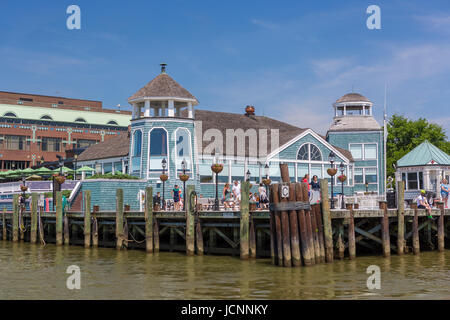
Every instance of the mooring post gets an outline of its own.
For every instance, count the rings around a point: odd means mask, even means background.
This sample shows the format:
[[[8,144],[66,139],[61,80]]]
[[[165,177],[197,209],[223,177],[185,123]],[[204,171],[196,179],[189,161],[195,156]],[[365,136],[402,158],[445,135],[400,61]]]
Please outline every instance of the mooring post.
[[[117,189],[116,192],[116,249],[120,250],[122,248],[124,240],[124,216],[123,195],[123,189]]]
[[[241,183],[241,197],[240,220],[240,258],[244,260],[248,259],[249,255],[249,200],[250,182],[246,181]]]
[[[56,245],[58,246],[63,245],[63,226],[62,205],[62,191],[57,191],[56,194]]]
[[[69,245],[70,239],[70,232],[69,223],[69,219],[66,213],[63,214],[64,225],[64,229],[63,233],[64,237],[64,245]]]
[[[310,212],[311,216],[312,235],[314,243],[315,259],[316,264],[321,263],[320,250],[319,236],[317,224],[316,213],[315,209],[312,205],[311,208]]]
[[[160,247],[159,244],[160,244],[159,239],[159,222],[156,216],[154,218],[154,229],[153,233],[154,241],[154,251],[155,253],[159,252]]]
[[[13,197],[13,215],[12,220],[13,242],[18,242],[19,240],[19,209],[20,211],[18,200],[19,195],[18,194],[14,194]]]
[[[302,209],[297,212],[298,216],[298,220],[300,232],[301,252],[303,258],[303,262],[305,266],[309,266],[313,264],[312,260],[310,244],[309,245],[307,230],[307,226],[305,214],[305,210]],[[303,187],[301,183],[296,183],[295,189],[297,201],[301,201],[304,202],[305,200],[303,196]]]
[[[250,213],[249,228],[249,257],[252,258],[256,258],[256,240],[255,223],[254,219],[250,216],[252,215]]]
[[[322,215],[323,219],[325,243],[326,257],[326,262],[333,262],[333,234],[331,220],[331,214],[329,201],[328,188],[328,179],[321,179],[320,182],[321,193],[322,209]]]
[[[418,224],[418,210],[417,203],[413,203],[409,206],[414,210],[413,225],[412,243],[413,245],[413,253],[416,255],[420,253],[420,242]]]
[[[278,257],[277,250],[277,246],[275,220],[275,211],[271,210],[270,211],[269,215],[270,221],[270,240],[271,260],[272,264],[275,265],[277,264],[277,255]],[[273,197],[272,188],[271,186],[271,191],[269,194],[269,203],[272,204],[273,202]]]
[[[283,266],[283,247],[281,221],[281,212],[279,211],[275,211],[274,214],[275,225],[276,241],[277,263],[279,266]],[[271,194],[273,198],[273,204],[275,205],[279,203],[279,184],[273,184],[271,188]]]
[[[383,216],[381,219],[382,242],[383,252],[383,256],[386,257],[390,257],[390,243],[389,224],[389,220],[387,206],[387,202],[383,200],[384,201],[379,201],[379,208],[385,212],[383,212]]]
[[[315,242],[313,236],[313,230],[312,219],[311,210],[305,210],[305,216],[306,226],[307,236],[308,246],[310,250],[311,262],[313,264],[317,263],[316,251],[316,247]],[[305,202],[309,202],[308,188],[308,184],[306,183],[301,183],[301,188],[303,195],[303,201]]]
[[[355,232],[354,217],[353,206],[350,202],[346,204],[346,209],[350,211],[350,216],[348,219],[348,240],[349,256],[350,260],[355,259],[356,255],[356,247]]]
[[[84,212],[84,245],[86,248],[90,247],[91,241],[91,192],[90,190],[86,190],[85,192],[84,190],[84,205],[85,203]]]
[[[98,247],[98,233],[99,229],[98,222],[96,215],[96,213],[93,213],[91,218],[92,226],[92,247]]]
[[[398,249],[397,251],[398,255],[403,255],[405,248],[405,222],[404,215],[405,211],[404,200],[404,186],[405,182],[403,181],[398,181],[397,184],[397,207],[398,211],[397,214],[398,218],[397,237],[397,245]]]
[[[440,215],[438,219],[438,250],[439,252],[443,252],[445,248],[445,242],[444,223],[445,207],[443,202],[439,201],[441,202],[438,202],[438,207],[440,210]]]
[[[292,259],[292,263],[294,267],[301,266],[302,262],[301,261],[300,246],[299,231],[297,210],[289,210],[290,230],[291,241]],[[297,201],[301,201],[297,198],[296,189],[296,183],[289,183],[289,202],[294,203]]]
[[[323,225],[320,204],[315,204],[314,207],[315,213],[316,211],[316,216],[318,232],[320,249],[320,263],[325,262],[325,249],[324,240]]]
[[[195,234],[196,244],[197,254],[199,255],[203,255],[204,253],[204,248],[203,235],[200,217],[198,216],[195,218],[197,219],[196,224],[196,236]]]
[[[38,197],[37,193],[33,193],[32,192],[30,213],[31,217],[31,224],[30,239],[30,243],[36,243],[37,239],[37,205]]]
[[[338,256],[340,260],[343,260],[345,256],[344,234],[344,228],[343,219],[338,219],[338,235],[337,240]]]
[[[195,189],[194,185],[188,185],[186,195],[186,253],[189,257],[195,254],[195,223],[194,225],[195,219],[194,214],[195,206],[195,202],[190,200],[192,196],[193,198]]]
[[[6,219],[6,207],[3,207],[2,224],[2,238],[5,242],[7,240],[7,236]]]
[[[146,245],[146,252],[149,253],[153,253],[153,218],[153,188],[151,187],[146,187],[145,192],[145,223]]]

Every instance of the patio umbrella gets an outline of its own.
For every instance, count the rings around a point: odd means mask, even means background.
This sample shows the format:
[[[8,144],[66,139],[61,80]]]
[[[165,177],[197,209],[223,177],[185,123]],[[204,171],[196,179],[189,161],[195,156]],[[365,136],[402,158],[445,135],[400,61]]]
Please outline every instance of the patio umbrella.
[[[38,175],[34,174],[32,175],[27,177],[26,180],[42,180],[42,177]]]
[[[35,170],[31,168],[29,168],[21,170],[21,174],[27,175],[31,175],[36,172],[35,171]]]
[[[62,172],[65,173],[72,173],[73,171],[73,170],[65,166],[62,167]],[[52,171],[54,173],[58,173],[60,172],[60,168],[57,168]],[[78,170],[77,171],[78,173]]]
[[[87,166],[84,166],[76,170],[78,174],[78,172],[93,172],[96,170],[92,168]]]
[[[45,175],[50,175],[54,172],[53,171],[45,167],[42,167],[37,169],[33,172],[36,174]]]

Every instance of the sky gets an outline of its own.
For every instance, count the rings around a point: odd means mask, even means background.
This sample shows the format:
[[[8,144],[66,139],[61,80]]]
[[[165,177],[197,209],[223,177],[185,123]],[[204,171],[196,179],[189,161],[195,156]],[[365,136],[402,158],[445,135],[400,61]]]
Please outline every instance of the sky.
[[[255,105],[256,115],[264,115],[324,134],[332,121],[333,113],[332,104],[341,96],[352,91],[360,93],[374,102],[374,116],[382,124],[385,87],[387,83],[387,116],[397,113],[412,119],[423,117],[442,126],[450,137],[450,4],[449,0],[329,1],[233,1],[148,1],[125,1],[77,0],[41,1],[1,0],[0,5],[0,90],[87,99],[102,100],[104,108],[130,108],[126,99],[160,73],[160,62],[168,63],[167,73],[198,98],[200,109],[242,113],[246,105]],[[81,30],[70,30],[66,27],[67,7],[74,4],[81,8]],[[381,10],[381,30],[368,30],[366,22],[370,15],[366,12],[368,5],[378,5]]]

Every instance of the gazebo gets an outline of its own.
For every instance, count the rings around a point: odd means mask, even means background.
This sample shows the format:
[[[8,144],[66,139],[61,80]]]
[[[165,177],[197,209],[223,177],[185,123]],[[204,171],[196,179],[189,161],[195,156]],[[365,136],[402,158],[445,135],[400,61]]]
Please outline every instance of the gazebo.
[[[443,178],[449,180],[450,170],[450,157],[448,154],[426,140],[407,154],[397,161],[396,171],[395,176],[397,181],[403,180],[405,183],[405,199],[412,199],[423,189],[429,192],[435,192],[439,198],[440,192],[440,184]]]

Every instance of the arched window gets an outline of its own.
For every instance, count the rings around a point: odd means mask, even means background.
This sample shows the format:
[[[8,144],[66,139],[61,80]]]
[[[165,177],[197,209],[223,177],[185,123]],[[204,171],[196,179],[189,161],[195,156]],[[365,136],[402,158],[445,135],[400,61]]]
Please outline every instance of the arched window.
[[[2,116],[7,117],[12,117],[16,118],[17,117],[16,114],[15,114],[12,112],[8,112],[6,113]]]
[[[132,169],[133,173],[139,173],[141,169],[141,159],[142,139],[142,132],[141,130],[137,130],[133,133],[132,156],[132,160],[131,158],[132,164]]]
[[[44,115],[43,117],[42,115],[40,119],[43,120],[54,120],[48,115]]]
[[[186,162],[186,174],[190,174],[192,162],[191,164],[191,145],[190,134],[188,130],[189,129],[181,128],[176,131],[176,161],[177,175],[183,173],[182,161],[185,160]]]
[[[322,160],[322,156],[319,148],[315,145],[310,143],[305,143],[307,144],[302,145],[298,152],[297,156],[297,160],[317,161],[321,161]]]
[[[82,118],[78,118],[74,121],[77,122],[86,123],[86,120]]]
[[[148,167],[150,177],[158,177],[162,172],[162,160],[166,158],[167,164],[169,164],[168,153],[168,148],[167,131],[162,128],[155,128],[150,131],[149,161],[149,169]],[[168,168],[167,166],[166,173],[169,172]]]
[[[118,125],[118,123],[116,121],[112,120],[111,120],[106,124],[111,125]]]

